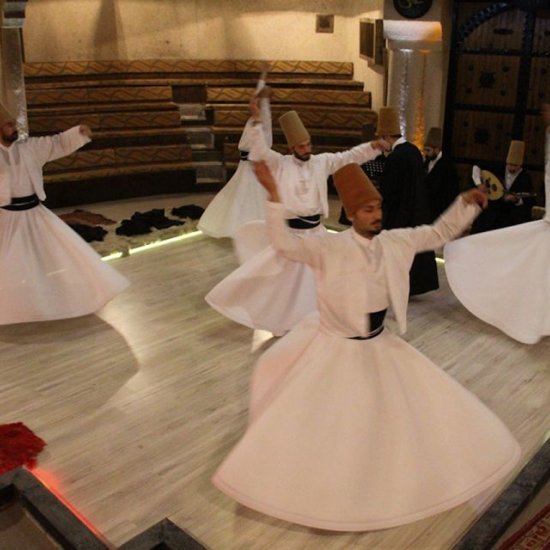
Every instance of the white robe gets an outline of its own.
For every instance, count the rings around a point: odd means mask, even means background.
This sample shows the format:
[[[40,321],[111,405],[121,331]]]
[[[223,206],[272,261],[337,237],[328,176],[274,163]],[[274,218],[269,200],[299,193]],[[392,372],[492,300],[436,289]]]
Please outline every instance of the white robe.
[[[249,257],[246,261],[211,290],[205,298],[209,305],[220,313],[237,322],[254,329],[263,329],[279,335],[291,329],[306,315],[316,309],[316,296],[313,275],[307,265],[289,260],[278,254],[271,245],[251,257],[246,247],[256,249],[255,244],[264,242],[263,232],[255,223],[251,230],[257,235],[257,243],[248,242],[235,242],[240,257]],[[346,152],[312,155],[308,161],[301,161],[291,155],[282,155],[267,148],[260,125],[253,127],[251,159],[266,161],[280,185],[280,195],[285,208],[285,218],[292,218],[315,215],[328,216],[327,177],[347,164],[355,162],[361,164],[376,157],[379,152],[367,143],[357,146]],[[322,225],[311,229],[297,229],[291,231],[293,238],[300,241],[326,232]],[[248,236],[246,224],[239,231]]]
[[[127,287],[128,281],[109,265],[102,261],[99,255],[73,230],[42,204],[31,209],[20,211],[0,210],[0,325],[75,317],[95,312]],[[78,126],[55,136],[34,138],[6,147],[0,144],[0,195],[2,204],[9,204],[12,197],[21,197],[35,194],[42,200],[46,199],[41,171],[46,162],[68,155],[90,140],[80,134]]]
[[[239,227],[248,222],[265,219],[265,202],[267,198],[266,192],[258,182],[249,160],[241,160],[234,175],[212,200],[202,215],[198,223],[198,229],[207,235],[215,238],[232,237]],[[272,144],[270,100],[263,97],[260,101],[261,120],[266,143]],[[239,150],[249,152],[251,147],[251,140],[252,118],[246,124],[239,143]]]
[[[446,245],[444,252],[446,274],[452,291],[465,307],[475,316],[499,329],[512,338],[526,344],[536,344],[542,337],[550,335],[550,129],[546,131],[546,155],[545,178],[546,210],[545,219],[525,223],[469,236]]]
[[[213,476],[213,483],[224,493],[248,507],[285,520],[316,528],[345,531],[382,529],[422,519],[465,502],[505,477],[516,465],[520,455],[519,445],[501,421],[469,392],[411,346],[385,329],[380,335],[368,340],[348,339],[369,332],[366,314],[369,306],[380,307],[370,294],[373,289],[365,278],[371,262],[382,262],[387,283],[387,297],[403,330],[405,324],[408,272],[414,253],[439,246],[470,222],[478,209],[464,204],[461,198],[435,225],[382,232],[373,243],[373,259],[366,254],[350,231],[297,241],[287,234],[280,205],[269,205],[267,218],[273,242],[282,255],[307,262],[316,275],[319,301],[319,319],[314,312],[262,355],[254,371],[250,393],[250,422],[245,434]]]

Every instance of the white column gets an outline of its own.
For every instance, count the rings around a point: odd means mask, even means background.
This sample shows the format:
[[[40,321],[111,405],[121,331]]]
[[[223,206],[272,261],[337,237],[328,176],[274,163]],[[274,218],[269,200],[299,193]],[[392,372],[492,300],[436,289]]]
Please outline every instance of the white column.
[[[24,20],[24,12],[25,2],[9,2],[5,0],[0,0],[1,17],[0,36],[0,99],[11,112],[15,113],[20,136],[24,137],[28,136],[28,127],[22,52],[20,33]]]
[[[421,147],[427,130],[432,126],[441,126],[443,115],[443,93],[442,71],[443,60],[441,23],[432,21],[402,21],[384,20],[384,35],[387,41],[388,57],[388,82],[386,104],[397,108],[399,113],[402,133],[408,140]]]

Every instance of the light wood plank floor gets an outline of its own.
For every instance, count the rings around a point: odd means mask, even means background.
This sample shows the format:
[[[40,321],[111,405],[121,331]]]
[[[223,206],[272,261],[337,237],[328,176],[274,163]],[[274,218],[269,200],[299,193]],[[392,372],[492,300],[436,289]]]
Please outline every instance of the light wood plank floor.
[[[236,266],[230,242],[200,236],[111,262],[132,282],[131,287],[95,316],[62,321],[0,327],[0,422],[24,422],[48,443],[36,472],[116,547],[166,516],[212,550],[249,549],[449,549],[503,488],[498,487],[475,502],[410,525],[383,531],[353,534],[334,534],[297,526],[253,512],[228,499],[210,484],[210,476],[243,432],[246,422],[247,386],[255,360],[268,344],[252,352],[252,331],[223,318],[207,306],[202,296]],[[521,345],[472,317],[452,296],[441,269],[442,289],[411,301],[406,339],[479,397],[509,426],[523,447],[522,465],[539,449],[550,426],[550,337],[535,346]]]

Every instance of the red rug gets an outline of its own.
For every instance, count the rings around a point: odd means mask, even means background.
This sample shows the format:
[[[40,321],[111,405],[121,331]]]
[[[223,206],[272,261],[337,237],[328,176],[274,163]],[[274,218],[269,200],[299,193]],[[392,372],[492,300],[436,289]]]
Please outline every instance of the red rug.
[[[550,549],[550,504],[547,505],[536,515],[514,534],[509,539],[505,540],[498,550],[545,550]]]
[[[36,463],[36,457],[45,447],[46,443],[22,423],[18,423],[4,424],[0,425],[0,475],[5,473],[20,466],[33,467]]]

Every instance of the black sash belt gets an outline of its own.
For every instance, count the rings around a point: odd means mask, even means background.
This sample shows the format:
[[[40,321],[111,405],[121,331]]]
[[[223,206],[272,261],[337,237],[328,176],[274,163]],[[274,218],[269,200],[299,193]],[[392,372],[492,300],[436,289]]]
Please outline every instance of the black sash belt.
[[[6,210],[13,211],[22,211],[31,209],[39,205],[40,202],[36,194],[33,194],[28,196],[22,197],[13,197],[10,204],[0,207]]]
[[[384,321],[387,309],[381,311],[369,313],[370,328],[370,332],[366,336],[362,336],[350,337],[347,339],[363,340],[367,340],[373,338],[377,336],[383,331],[384,327]]]
[[[289,219],[286,220],[288,226],[294,229],[310,229],[316,227],[320,225],[320,214],[310,216],[305,216]]]

